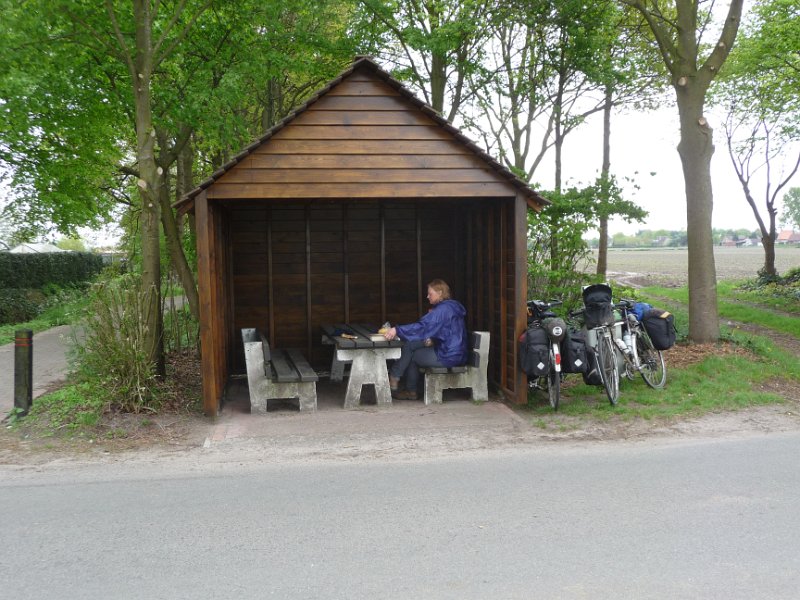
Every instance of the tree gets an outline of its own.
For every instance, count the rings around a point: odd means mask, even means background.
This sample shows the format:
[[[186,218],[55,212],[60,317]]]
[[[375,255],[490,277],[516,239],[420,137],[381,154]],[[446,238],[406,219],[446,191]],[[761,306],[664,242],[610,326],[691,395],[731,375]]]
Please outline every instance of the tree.
[[[782,222],[786,225],[792,228],[800,229],[800,187],[794,187],[789,189],[783,197],[783,203]]]
[[[728,113],[725,130],[728,152],[746,199],[758,224],[765,257],[761,274],[776,278],[775,251],[778,195],[800,169],[800,147],[795,143],[800,122],[800,59],[795,51],[800,45],[800,17],[795,4],[779,0],[772,0],[757,5],[743,26],[738,45],[731,53],[712,100],[726,108]],[[763,182],[762,199],[763,215],[756,198],[759,194],[754,174],[760,174]]]
[[[747,128],[744,137],[737,139],[737,132],[748,122],[735,108],[731,108],[725,124],[725,134],[730,158],[742,188],[746,200],[749,205],[758,224],[764,253],[764,265],[759,274],[774,278],[778,275],[775,264],[776,219],[778,211],[776,201],[780,192],[794,176],[800,167],[800,152],[796,153],[794,164],[789,164],[787,171],[782,171],[775,181],[773,176],[774,164],[786,155],[788,140],[782,139],[777,127],[766,122],[765,118],[757,118],[754,124]],[[764,217],[760,212],[753,188],[753,175],[763,169],[766,173],[763,194]]]
[[[394,65],[394,73],[399,79],[408,81],[421,92],[426,102],[450,122],[454,121],[465,99],[472,92],[466,88],[470,74],[477,68],[488,31],[486,24],[492,20],[492,10],[495,3],[489,0],[441,0],[418,2],[399,0],[360,0],[366,15],[365,21],[374,20],[384,27],[384,35],[390,41],[383,46],[384,58]]]
[[[743,0],[731,0],[724,23],[713,46],[704,45],[702,38],[712,20],[711,12],[704,13],[700,11],[701,0],[677,0],[673,3],[662,0],[620,0],[641,12],[652,32],[676,94],[680,126],[680,139],[678,150],[682,165],[686,194],[689,270],[688,277],[689,299],[689,337],[696,342],[711,342],[719,339],[719,329],[716,284],[716,272],[713,250],[712,227],[713,194],[710,172],[710,165],[713,152],[713,131],[703,112],[709,87],[728,57],[739,29]]]
[[[0,126],[0,158],[13,167],[16,190],[30,188],[29,202],[17,204],[17,214],[36,224],[51,220],[64,230],[106,217],[117,201],[129,205],[136,248],[142,258],[143,288],[159,281],[159,219],[165,235],[172,263],[179,273],[190,305],[197,315],[196,287],[180,241],[181,234],[170,205],[175,196],[193,188],[193,173],[209,173],[283,116],[322,79],[342,69],[342,51],[350,59],[357,36],[345,36],[350,4],[301,0],[245,3],[217,0],[209,11],[210,1],[189,0],[88,3],[70,0],[28,2],[24,7],[9,0],[0,0],[5,11],[0,36],[0,70],[0,97],[9,127]],[[151,320],[147,331],[158,337],[159,311],[147,310]],[[160,364],[160,347],[150,345]]]
[[[602,160],[600,181],[607,181],[612,177],[611,164],[611,125],[612,109],[633,104],[640,108],[652,106],[655,102],[654,96],[661,93],[663,87],[660,83],[660,71],[657,64],[658,58],[652,50],[651,46],[643,41],[647,39],[643,32],[644,26],[638,13],[624,6],[615,12],[611,4],[611,17],[615,20],[616,26],[610,30],[606,43],[601,46],[603,59],[606,63],[603,80],[604,90],[603,119]],[[609,217],[615,215],[602,205],[599,210],[599,241],[596,271],[599,278],[604,279],[607,271],[608,225]],[[608,203],[610,199],[604,193],[597,199],[602,204]],[[605,191],[606,186],[602,186],[601,191]]]

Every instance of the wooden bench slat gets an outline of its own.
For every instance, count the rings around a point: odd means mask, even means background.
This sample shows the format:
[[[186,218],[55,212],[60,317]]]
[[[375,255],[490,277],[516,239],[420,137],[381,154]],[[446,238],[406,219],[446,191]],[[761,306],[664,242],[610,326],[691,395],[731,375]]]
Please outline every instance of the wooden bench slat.
[[[284,351],[280,350],[275,350],[272,354],[272,367],[275,373],[275,380],[280,383],[291,382],[297,382],[300,378],[298,373],[291,365]]]
[[[303,356],[300,350],[296,349],[290,349],[286,351],[288,356],[299,375],[299,380],[302,382],[314,382],[318,381],[318,376],[311,366]]]

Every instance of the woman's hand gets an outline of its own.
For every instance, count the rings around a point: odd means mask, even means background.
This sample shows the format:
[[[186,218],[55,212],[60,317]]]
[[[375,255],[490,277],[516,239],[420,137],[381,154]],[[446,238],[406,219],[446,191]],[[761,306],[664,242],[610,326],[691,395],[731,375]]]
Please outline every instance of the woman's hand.
[[[397,338],[397,332],[395,327],[392,327],[387,330],[384,334],[385,340],[389,341],[393,340]]]

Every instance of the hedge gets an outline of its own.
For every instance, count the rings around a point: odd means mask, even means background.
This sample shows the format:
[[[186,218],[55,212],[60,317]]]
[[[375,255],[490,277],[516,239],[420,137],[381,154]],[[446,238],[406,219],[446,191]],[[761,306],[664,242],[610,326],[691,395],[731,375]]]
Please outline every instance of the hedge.
[[[25,288],[30,289],[39,288],[48,284],[56,284],[62,286],[80,283],[91,279],[102,270],[103,266],[101,255],[85,252],[65,252],[22,254],[3,252],[0,255],[0,288]]]

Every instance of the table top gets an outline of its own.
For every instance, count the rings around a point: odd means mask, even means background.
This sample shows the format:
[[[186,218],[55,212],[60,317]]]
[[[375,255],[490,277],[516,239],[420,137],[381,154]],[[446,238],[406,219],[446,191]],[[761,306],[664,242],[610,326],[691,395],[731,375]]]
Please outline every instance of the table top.
[[[321,326],[323,339],[327,343],[333,344],[340,349],[356,349],[389,348],[402,347],[403,343],[402,340],[397,339],[390,341],[383,339],[374,342],[369,336],[376,335],[380,326],[369,324],[360,324],[338,323],[336,324],[325,324]],[[340,334],[346,334],[353,337],[344,337]]]

